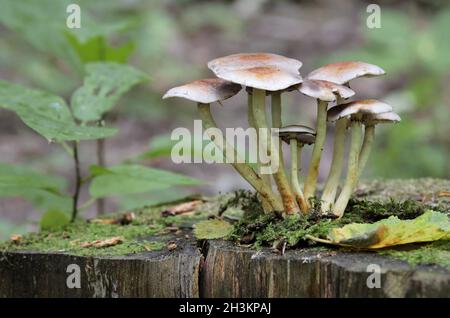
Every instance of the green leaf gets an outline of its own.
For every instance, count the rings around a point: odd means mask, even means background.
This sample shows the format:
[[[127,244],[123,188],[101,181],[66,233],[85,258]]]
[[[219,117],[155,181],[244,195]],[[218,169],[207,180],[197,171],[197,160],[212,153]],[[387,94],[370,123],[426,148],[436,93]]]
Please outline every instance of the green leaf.
[[[13,0],[2,0],[0,4],[0,22],[9,28],[14,30],[33,46],[40,51],[46,52],[63,59],[67,62],[72,63],[76,63],[76,56],[68,44],[63,32],[68,29],[65,23],[67,17],[66,8],[71,2],[67,0],[61,0],[57,1],[51,0],[23,0],[19,1]],[[86,21],[89,20],[87,12],[83,11],[82,15],[83,23],[83,29]]]
[[[120,165],[103,169],[96,166],[91,167],[91,173],[95,176],[90,186],[90,194],[94,197],[104,197],[114,195],[119,195],[135,193],[142,193],[157,190],[165,189],[179,185],[197,185],[201,183],[200,180],[163,170],[136,165]]]
[[[70,223],[70,220],[67,214],[60,210],[48,210],[48,211],[44,213],[40,221],[40,227],[41,231],[56,231],[62,229]]]
[[[104,113],[113,108],[121,96],[132,87],[148,79],[146,75],[130,66],[109,62],[106,63],[100,62],[98,63],[91,63],[86,66],[86,76],[84,80],[83,86],[76,90],[72,97],[71,102],[75,117],[84,122],[91,121],[97,121],[101,119]]]
[[[227,236],[231,233],[232,229],[232,225],[225,221],[218,219],[211,220],[207,220],[196,223],[194,230],[194,234],[197,239],[217,239],[222,238]]]
[[[86,63],[100,61],[107,61],[121,63],[125,63],[133,51],[135,47],[134,42],[129,42],[122,45],[118,47],[113,47],[108,44],[104,36],[99,36],[91,37],[84,42],[82,42],[72,33],[68,32],[67,37],[69,42],[77,53],[82,63]]]
[[[58,177],[42,174],[23,166],[8,164],[4,163],[0,163],[0,186],[11,187],[26,187],[56,191],[61,188],[65,186],[65,180]]]
[[[136,157],[137,160],[142,160],[144,159],[151,160],[162,157],[166,157],[170,156],[173,147],[176,143],[176,141],[171,140],[170,135],[163,134],[165,135],[160,135],[153,137],[149,143],[149,150],[141,154]]]
[[[48,93],[14,84],[4,81],[0,81],[0,106],[9,110],[15,111],[25,124],[46,138],[50,141],[75,141],[105,138],[115,135],[118,130],[109,128],[99,127],[80,126],[76,124],[65,101],[59,97]]]
[[[36,172],[28,168],[20,166],[0,163],[0,197],[22,197],[30,201],[34,207],[46,209],[50,208],[67,209],[70,207],[71,199],[66,195],[61,193],[61,191],[65,186],[65,180],[61,178],[47,175]]]
[[[15,31],[35,48],[52,56],[57,57],[68,63],[77,70],[81,69],[83,65],[83,60],[91,47],[82,48],[80,53],[80,49],[74,45],[70,38],[74,38],[81,46],[85,43],[100,37],[106,38],[111,35],[121,33],[132,29],[137,26],[137,18],[135,17],[117,19],[116,17],[111,21],[101,21],[101,23],[91,15],[92,9],[96,2],[94,1],[79,3],[82,9],[81,18],[82,27],[78,29],[68,29],[66,25],[66,20],[68,16],[66,10],[67,6],[73,2],[69,0],[23,0],[19,1],[15,0],[1,0],[0,5],[0,22]],[[108,59],[121,60],[130,53],[131,47],[130,43],[118,48],[105,47],[108,49]],[[107,8],[110,8],[114,6],[110,1]]]
[[[340,228],[331,229],[328,237],[331,244],[364,248],[375,249],[391,246],[419,242],[427,242],[450,238],[450,221],[446,214],[429,210],[420,216],[412,220],[401,220],[394,216],[385,219],[372,224],[361,224],[353,223]]]

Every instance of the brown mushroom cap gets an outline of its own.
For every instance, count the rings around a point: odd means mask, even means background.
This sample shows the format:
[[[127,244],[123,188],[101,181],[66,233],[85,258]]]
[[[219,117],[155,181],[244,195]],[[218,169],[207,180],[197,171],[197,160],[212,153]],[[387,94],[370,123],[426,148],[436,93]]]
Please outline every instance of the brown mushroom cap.
[[[339,62],[326,65],[315,70],[308,74],[307,78],[310,79],[321,80],[325,80],[339,84],[345,84],[354,79],[361,77],[372,77],[382,75],[386,72],[381,68],[375,65],[367,63],[355,61],[350,61],[348,62]]]
[[[354,95],[355,93],[353,90],[346,86],[323,80],[317,80],[305,79],[299,87],[299,91],[305,95],[324,101],[330,102],[336,100],[336,95],[344,99],[348,98]]]
[[[315,137],[316,133],[312,128],[302,125],[290,125],[281,128],[277,131],[279,136],[284,142],[289,143],[290,139],[295,139],[301,144],[307,144],[309,145],[315,143]]]
[[[402,121],[400,117],[397,113],[393,112],[384,112],[386,113],[372,114],[368,114],[363,116],[363,122],[367,125],[374,125],[382,123],[394,123]]]
[[[214,79],[207,79],[197,80],[181,86],[175,87],[169,90],[164,94],[163,99],[174,97],[181,97],[195,102],[207,104],[227,99],[237,94],[241,90],[241,86],[237,84],[226,81],[222,79],[212,78]]]
[[[370,114],[379,114],[393,111],[392,110],[392,106],[378,100],[372,99],[365,100],[361,100],[339,105],[333,107],[328,110],[328,121],[332,122],[336,121],[341,118],[350,116],[352,115],[361,114],[365,115]]]
[[[215,74],[247,68],[262,67],[270,65],[274,66],[278,68],[293,72],[298,73],[302,65],[302,62],[297,60],[285,57],[280,55],[269,53],[241,53],[237,54],[234,54],[218,58],[208,62],[208,68],[212,70]]]
[[[231,82],[240,84],[245,86],[268,91],[277,91],[286,89],[291,86],[302,82],[302,77],[298,74],[284,70],[272,65],[267,66],[262,66],[222,72],[215,74],[220,78]]]

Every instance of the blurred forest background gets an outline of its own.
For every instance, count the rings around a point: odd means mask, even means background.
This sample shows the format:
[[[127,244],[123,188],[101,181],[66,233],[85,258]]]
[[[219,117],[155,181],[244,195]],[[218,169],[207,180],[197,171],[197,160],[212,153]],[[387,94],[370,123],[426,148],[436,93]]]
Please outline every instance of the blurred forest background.
[[[395,178],[434,177],[450,178],[450,2],[445,0],[377,1],[381,8],[381,29],[369,29],[366,25],[368,1],[355,0],[341,1],[326,0],[312,1],[229,0],[215,1],[185,0],[79,0],[75,1],[55,0],[0,0],[0,78],[68,97],[81,83],[80,65],[72,58],[73,48],[60,30],[67,18],[66,7],[71,2],[81,6],[82,26],[80,32],[90,38],[97,34],[106,38],[110,45],[117,48],[118,54],[132,52],[128,63],[149,74],[151,81],[127,94],[107,120],[120,130],[119,134],[107,142],[107,163],[138,162],[179,172],[205,180],[208,184],[197,188],[163,192],[108,200],[108,208],[112,211],[167,200],[195,192],[211,194],[247,186],[231,168],[225,165],[188,164],[176,165],[170,162],[170,133],[175,127],[192,127],[196,116],[195,107],[185,100],[161,100],[161,96],[169,88],[195,79],[213,76],[206,66],[207,61],[220,56],[241,52],[273,52],[301,60],[304,64],[301,70],[303,75],[325,63],[343,60],[360,60],[380,65],[389,74],[380,78],[357,80],[352,85],[359,98],[377,98],[391,103],[403,119],[400,125],[378,128],[376,144],[364,178],[384,177]],[[46,173],[72,178],[72,160],[60,147],[50,144],[27,127],[11,112],[0,110],[0,163],[20,163]],[[17,198],[0,198],[0,236],[31,229],[40,215],[27,201]],[[314,125],[315,115],[314,100],[292,92],[284,97],[284,123]],[[241,93],[225,103],[226,107],[214,107],[216,118],[222,127],[246,127],[245,96]],[[81,159],[85,168],[95,162],[95,142],[87,142],[81,146]],[[329,138],[321,168],[322,181],[329,166],[332,142]]]

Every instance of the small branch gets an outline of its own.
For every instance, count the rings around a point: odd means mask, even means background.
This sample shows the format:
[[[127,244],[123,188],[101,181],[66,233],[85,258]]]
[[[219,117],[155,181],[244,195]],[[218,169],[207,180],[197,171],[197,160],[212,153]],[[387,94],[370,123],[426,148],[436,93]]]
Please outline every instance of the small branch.
[[[96,143],[97,143],[97,149],[96,153],[97,157],[97,164],[102,167],[106,166],[105,165],[105,140],[103,139],[98,139]],[[99,198],[96,202],[97,210],[97,214],[100,215],[104,213],[105,200],[103,198]],[[99,126],[101,125],[101,121],[99,121]]]
[[[77,217],[78,207],[78,203],[81,185],[82,183],[81,177],[80,166],[78,151],[78,142],[74,140],[73,145],[73,155],[75,170],[75,188],[73,196],[73,200],[72,213],[71,222],[75,221],[76,217]]]

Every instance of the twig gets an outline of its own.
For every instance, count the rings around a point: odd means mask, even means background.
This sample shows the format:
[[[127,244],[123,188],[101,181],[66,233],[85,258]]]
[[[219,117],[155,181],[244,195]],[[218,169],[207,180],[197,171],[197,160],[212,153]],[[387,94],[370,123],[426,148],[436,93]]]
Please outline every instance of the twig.
[[[97,149],[96,153],[97,157],[97,164],[102,167],[106,166],[105,165],[105,140],[103,139],[97,139],[96,144],[97,142]],[[103,198],[98,198],[96,202],[97,210],[97,214],[100,215],[104,213],[105,201]],[[103,118],[98,121],[98,126],[103,126]]]
[[[75,167],[75,190],[73,196],[73,200],[72,215],[71,222],[75,221],[77,215],[78,209],[78,203],[81,185],[82,181],[81,178],[80,165],[78,153],[78,142],[74,140],[73,145],[73,155]]]

